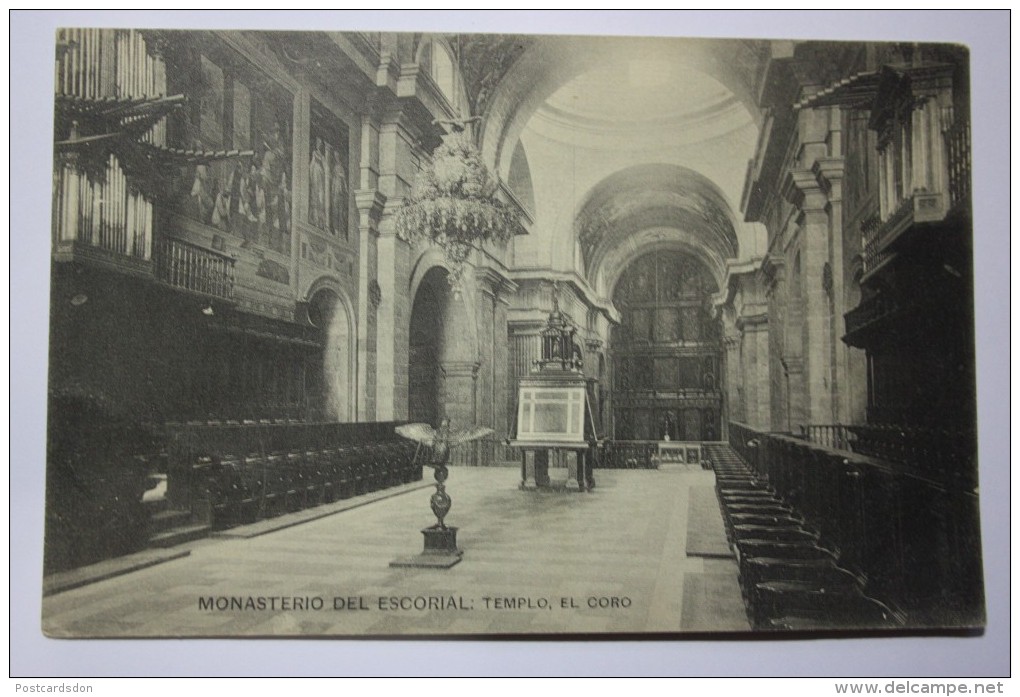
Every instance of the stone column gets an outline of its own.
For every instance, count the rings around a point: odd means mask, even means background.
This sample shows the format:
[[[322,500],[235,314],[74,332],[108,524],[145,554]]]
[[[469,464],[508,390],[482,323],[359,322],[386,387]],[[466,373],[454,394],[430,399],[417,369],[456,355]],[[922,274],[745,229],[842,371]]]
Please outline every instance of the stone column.
[[[478,329],[478,351],[477,360],[479,364],[477,391],[477,423],[491,427],[499,432],[500,425],[496,419],[496,391],[498,368],[495,357],[499,331],[497,326],[498,284],[494,287],[490,269],[475,269],[475,316],[469,321],[474,321]]]
[[[381,297],[377,320],[376,419],[381,420],[398,420],[406,418],[408,407],[409,328],[412,299],[409,294],[411,250],[407,242],[396,235],[395,218],[413,184],[420,158],[417,148],[418,137],[403,114],[395,110],[386,113],[379,128],[378,140],[379,162],[379,189],[387,196],[379,227],[377,273]]]
[[[728,425],[730,421],[746,422],[745,409],[742,398],[742,391],[739,357],[740,334],[733,328],[725,329],[726,333],[723,343],[724,377],[726,384],[726,404],[724,405],[722,426],[723,430],[721,437],[725,440],[728,434]]]
[[[373,189],[365,189],[355,192],[355,201],[359,212],[360,230],[360,242],[358,288],[358,313],[360,320],[358,324],[358,384],[360,390],[357,419],[362,422],[376,420],[377,336],[378,326],[377,308],[381,299],[377,277],[378,237],[378,225],[386,199],[384,195]]]
[[[743,365],[741,367],[743,373],[745,416],[747,425],[754,429],[769,430],[769,378],[768,317],[765,314],[739,318],[736,325],[741,332]]]
[[[801,211],[797,219],[799,230],[798,240],[787,251],[787,264],[800,251],[800,279],[804,313],[803,322],[803,349],[801,353],[804,362],[803,383],[804,409],[799,412],[803,423],[826,424],[832,422],[832,357],[830,322],[830,302],[823,283],[824,267],[828,264],[830,251],[828,201],[813,170],[797,169],[788,172],[784,185],[784,196]],[[791,396],[800,390],[795,389],[791,374]],[[801,423],[790,423],[791,428],[796,432]]]
[[[378,420],[400,420],[407,418],[408,398],[409,329],[412,300],[409,295],[410,255],[409,246],[406,241],[397,237],[392,228],[392,208],[384,217],[389,229],[380,233],[378,240],[378,281],[381,297],[377,312],[377,381],[376,386],[377,416]]]
[[[466,429],[478,423],[478,381],[481,364],[477,361],[464,361],[450,360],[441,363],[442,385],[440,391],[440,399],[444,415],[450,419],[452,427],[456,429]],[[472,445],[461,446],[466,452],[458,453],[458,460],[473,465],[477,465],[476,446]]]
[[[844,265],[842,186],[844,171],[844,158],[838,157],[818,160],[814,167],[814,172],[828,199],[826,210],[828,221],[829,260],[823,268],[822,286],[829,304],[829,337],[831,376],[830,390],[831,394],[831,423],[845,423],[852,420],[852,394],[848,372],[849,358],[849,347],[841,341],[843,325],[843,316],[847,310],[845,303],[844,284],[845,280]]]
[[[516,289],[516,285],[496,270],[489,268],[475,269],[478,302],[479,352],[478,359],[482,365],[479,388],[480,400],[479,423],[494,428],[497,438],[501,439],[509,435],[511,420],[508,413],[511,396],[511,352],[507,325],[508,298]],[[502,452],[497,448],[492,457],[498,456]]]

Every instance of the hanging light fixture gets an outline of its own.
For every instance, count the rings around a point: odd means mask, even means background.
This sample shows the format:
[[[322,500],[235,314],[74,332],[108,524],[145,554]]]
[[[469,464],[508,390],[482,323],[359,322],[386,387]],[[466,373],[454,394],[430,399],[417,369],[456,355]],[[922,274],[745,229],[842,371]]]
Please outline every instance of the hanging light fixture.
[[[431,163],[420,174],[411,197],[396,215],[396,233],[409,241],[430,243],[442,248],[451,268],[449,279],[454,290],[459,292],[465,262],[474,246],[487,242],[505,242],[523,230],[516,210],[496,197],[498,185],[482,161],[481,155],[465,128],[466,123],[480,119],[476,117],[468,120],[435,122],[452,127],[434,152]]]

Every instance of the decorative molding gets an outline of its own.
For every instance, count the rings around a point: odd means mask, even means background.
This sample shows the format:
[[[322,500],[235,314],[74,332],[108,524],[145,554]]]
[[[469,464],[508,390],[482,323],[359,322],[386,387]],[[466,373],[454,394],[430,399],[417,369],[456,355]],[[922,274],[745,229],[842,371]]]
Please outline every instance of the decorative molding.
[[[508,320],[508,329],[511,335],[517,337],[532,336],[539,337],[541,330],[545,325],[545,315],[541,317],[537,316],[533,318],[525,319]]]
[[[367,229],[375,235],[379,234],[379,225],[387,200],[386,195],[375,189],[354,191],[354,198],[362,221],[362,227]]]
[[[812,170],[823,192],[828,196],[830,201],[835,202],[840,201],[842,197],[841,185],[845,170],[845,161],[843,157],[836,157],[832,158],[819,158],[812,166]]]
[[[804,359],[800,356],[783,356],[780,360],[782,366],[785,373],[789,375],[799,375],[803,373],[804,367]]]
[[[480,362],[474,361],[447,361],[439,363],[444,376],[448,379],[456,377],[469,377],[473,380],[477,379],[480,367]]]
[[[355,272],[354,261],[357,257],[357,253],[320,234],[314,235],[308,233],[306,229],[302,228],[299,251],[301,260],[313,265],[353,277]]]
[[[609,300],[599,297],[586,280],[573,271],[566,272],[553,270],[548,268],[533,268],[512,269],[509,275],[520,288],[533,283],[544,284],[554,282],[560,282],[573,288],[576,295],[589,310],[594,310],[602,314],[610,323],[619,324],[621,320],[620,313]]]
[[[391,51],[387,50],[382,50],[379,54],[378,65],[376,71],[375,82],[377,87],[387,88],[394,93],[396,93],[401,70],[398,61]]]
[[[498,270],[488,266],[474,268],[474,273],[476,281],[476,287],[483,292],[491,296],[495,299],[503,301],[505,297],[516,293],[520,286],[503,273]]]
[[[753,280],[759,272],[764,261],[765,257],[752,257],[739,260],[734,259],[726,261],[726,276],[719,292],[711,296],[711,306],[713,313],[731,304],[742,281],[747,280]]]
[[[784,199],[801,210],[808,210],[823,207],[825,203],[820,184],[814,171],[807,169],[790,169],[782,181],[780,191]]]
[[[741,331],[758,331],[767,330],[768,320],[768,312],[753,315],[738,317],[735,323],[736,328]]]
[[[784,257],[776,254],[768,254],[762,260],[761,267],[761,271],[765,281],[766,290],[772,291],[777,283],[784,278],[784,273],[786,262]]]
[[[288,268],[282,264],[270,259],[262,259],[256,271],[256,275],[279,284],[289,285],[290,281],[290,273]]]

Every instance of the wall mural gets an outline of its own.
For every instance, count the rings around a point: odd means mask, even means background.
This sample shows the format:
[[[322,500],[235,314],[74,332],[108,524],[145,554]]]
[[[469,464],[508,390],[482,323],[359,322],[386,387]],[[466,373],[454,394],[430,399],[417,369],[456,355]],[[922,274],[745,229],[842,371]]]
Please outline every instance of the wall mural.
[[[348,202],[350,189],[347,164],[349,144],[347,128],[323,107],[313,100],[312,104],[309,152],[309,191],[308,222],[320,230],[340,239],[349,240]]]
[[[284,254],[290,254],[292,210],[292,97],[278,85],[237,62],[224,52],[179,51],[167,59],[173,64],[168,73],[175,83],[169,89],[189,95],[189,106],[170,120],[171,141],[195,162],[183,167],[176,195],[180,212],[194,220],[242,238],[244,247],[259,246]]]

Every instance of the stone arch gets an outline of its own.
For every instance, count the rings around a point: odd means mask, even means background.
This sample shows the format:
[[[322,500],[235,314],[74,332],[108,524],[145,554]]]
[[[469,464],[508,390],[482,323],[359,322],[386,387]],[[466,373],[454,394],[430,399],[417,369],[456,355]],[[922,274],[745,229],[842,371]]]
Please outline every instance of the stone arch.
[[[340,283],[330,277],[322,277],[310,285],[306,298],[309,323],[323,331],[323,354],[318,376],[322,412],[328,419],[343,422],[356,420],[358,391],[357,380],[357,331],[356,320],[350,299]]]
[[[534,218],[536,209],[534,191],[529,161],[524,143],[520,139],[514,149],[511,159],[507,182],[507,186],[522,206],[527,214]]]
[[[436,267],[442,268],[448,273],[452,272],[452,267],[448,263],[444,254],[438,247],[430,246],[424,250],[413,264],[409,284],[409,296],[413,302],[417,292],[426,274]]]
[[[653,228],[634,235],[626,246],[621,246],[603,260],[598,273],[600,291],[604,290],[607,297],[612,297],[612,292],[625,269],[636,259],[649,252],[658,251],[680,251],[691,255],[700,261],[708,268],[717,284],[722,284],[725,274],[725,261],[709,253],[694,235],[686,230],[670,228]]]
[[[647,246],[654,246],[669,242],[690,249],[707,262],[720,284],[725,273],[725,261],[739,255],[738,228],[741,224],[726,197],[713,182],[696,171],[677,165],[650,163],[625,168],[606,177],[592,187],[581,200],[574,221],[574,239],[579,243],[585,276],[607,293],[612,287],[612,277],[623,268],[623,263],[642,251]]]
[[[646,57],[651,54],[675,64],[705,73],[720,82],[742,103],[756,124],[762,123],[762,113],[757,104],[756,83],[758,76],[750,66],[758,65],[769,48],[763,41],[722,41],[707,39],[608,37],[579,37],[536,39],[511,66],[488,102],[480,140],[484,163],[506,180],[508,176],[512,152],[525,126],[538,107],[561,86],[576,76],[612,61]]]
[[[435,424],[445,415],[460,424],[474,423],[475,397],[475,384],[479,364],[474,317],[470,310],[471,290],[465,289],[463,295],[454,295],[448,280],[450,270],[446,263],[436,258],[439,250],[428,250],[421,258],[412,273],[410,287],[411,307],[408,336],[408,418],[414,421],[423,421]]]

